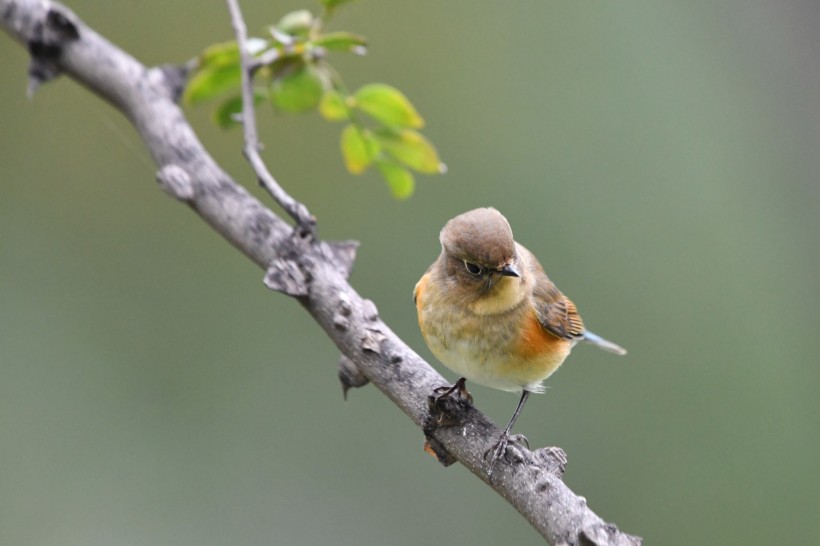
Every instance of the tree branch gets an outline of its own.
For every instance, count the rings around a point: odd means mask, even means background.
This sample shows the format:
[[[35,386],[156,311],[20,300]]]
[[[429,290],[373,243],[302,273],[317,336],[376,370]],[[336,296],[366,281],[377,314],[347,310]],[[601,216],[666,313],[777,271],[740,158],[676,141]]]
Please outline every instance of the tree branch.
[[[406,413],[427,435],[427,449],[446,465],[457,460],[511,503],[552,545],[638,545],[642,540],[619,531],[615,525],[606,523],[589,509],[584,499],[574,494],[560,479],[567,459],[559,448],[544,448],[531,452],[523,448],[510,451],[511,463],[497,466],[491,480],[483,454],[501,431],[474,407],[453,402],[442,408],[430,402],[429,393],[446,381],[404,343],[379,318],[375,304],[363,298],[346,282],[357,248],[354,242],[330,243],[313,237],[313,220],[306,208],[282,191],[259,158],[256,137],[246,139],[246,151],[262,184],[297,222],[295,230],[234,182],[204,149],[176,103],[187,77],[187,67],[147,68],[83,24],[68,8],[46,0],[0,0],[0,22],[7,33],[27,46],[31,54],[29,92],[63,72],[114,105],[132,122],[158,166],[157,179],[164,190],[190,207],[215,230],[267,272],[264,280],[268,286],[296,297],[342,352],[340,375],[346,388],[363,385],[368,379]],[[244,128],[254,127],[252,101],[245,97]],[[245,95],[250,81],[246,75]]]
[[[259,154],[261,146],[259,140],[256,126],[254,94],[252,80],[253,75],[251,57],[247,49],[247,29],[238,2],[234,0],[228,0],[228,5],[234,30],[236,37],[242,65],[241,84],[243,105],[242,114],[242,121],[245,139],[244,154],[254,170],[261,185],[284,210],[296,221],[303,235],[312,238],[315,234],[315,219],[309,212],[306,206],[292,198],[276,181],[265,165]]]

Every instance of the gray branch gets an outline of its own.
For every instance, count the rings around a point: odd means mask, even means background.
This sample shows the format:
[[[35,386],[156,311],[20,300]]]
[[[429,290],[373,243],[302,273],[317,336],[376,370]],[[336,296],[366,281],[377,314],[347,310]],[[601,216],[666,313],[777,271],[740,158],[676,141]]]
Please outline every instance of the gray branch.
[[[27,47],[31,55],[29,91],[64,73],[115,106],[133,123],[158,167],[157,179],[162,189],[194,210],[204,221],[264,270],[266,286],[296,297],[341,351],[339,374],[345,390],[371,382],[423,430],[427,440],[426,449],[446,465],[458,461],[507,500],[553,545],[639,545],[642,539],[623,533],[591,511],[583,498],[573,493],[561,480],[567,457],[559,448],[543,448],[532,452],[522,448],[509,449],[508,464],[498,464],[490,479],[483,455],[501,431],[479,411],[463,402],[449,401],[441,406],[431,401],[430,392],[446,382],[439,374],[397,337],[379,317],[375,304],[361,297],[346,281],[355,256],[356,242],[325,242],[313,236],[313,220],[304,206],[288,196],[275,182],[267,188],[297,222],[295,230],[231,179],[204,149],[176,102],[186,82],[188,67],[146,67],[83,24],[78,17],[62,5],[44,0],[0,0],[0,16],[4,31]],[[246,142],[251,158],[258,149],[258,142]]]
[[[313,238],[315,229],[315,219],[309,212],[305,206],[294,199],[278,184],[263,161],[259,153],[261,146],[258,137],[256,126],[254,93],[252,82],[253,73],[250,54],[247,49],[247,29],[238,2],[229,0],[228,5],[239,49],[242,67],[241,83],[243,107],[242,112],[242,123],[244,128],[245,142],[244,153],[255,172],[261,185],[284,210],[295,220],[302,236]]]

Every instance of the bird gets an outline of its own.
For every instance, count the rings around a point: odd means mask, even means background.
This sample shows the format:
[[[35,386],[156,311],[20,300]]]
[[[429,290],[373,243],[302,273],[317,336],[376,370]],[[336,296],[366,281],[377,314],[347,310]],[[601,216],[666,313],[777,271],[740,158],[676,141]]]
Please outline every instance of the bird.
[[[543,382],[560,367],[578,341],[584,341],[616,355],[624,355],[628,352],[622,347],[587,330],[575,304],[556,287],[534,255],[515,240],[509,222],[497,209],[487,207],[471,210],[449,220],[440,233],[441,253],[415,285],[414,296],[422,336],[435,357],[460,377],[453,385],[436,389],[436,400],[458,394],[472,403],[472,397],[466,388],[466,381],[510,392],[522,392],[518,405],[499,439],[483,455],[489,459],[489,476],[511,441],[528,443],[523,435],[510,436],[512,429],[531,393],[544,393]]]

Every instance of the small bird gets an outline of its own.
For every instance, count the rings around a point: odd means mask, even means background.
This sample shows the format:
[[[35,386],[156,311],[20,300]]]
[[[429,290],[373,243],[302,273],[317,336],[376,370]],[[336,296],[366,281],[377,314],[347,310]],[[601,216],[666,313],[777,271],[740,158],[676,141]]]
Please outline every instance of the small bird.
[[[484,455],[490,455],[490,474],[496,460],[505,453],[509,441],[527,441],[522,435],[511,437],[510,433],[530,393],[544,392],[542,382],[560,366],[578,341],[583,340],[614,354],[625,355],[625,349],[587,330],[574,304],[550,280],[533,254],[515,241],[509,223],[503,215],[493,208],[480,208],[459,215],[447,222],[440,234],[442,252],[414,287],[414,295],[420,328],[426,343],[437,358],[460,377],[453,386],[436,389],[442,399],[456,392],[471,401],[472,397],[465,387],[466,380],[505,391],[522,392],[517,408],[500,438]]]

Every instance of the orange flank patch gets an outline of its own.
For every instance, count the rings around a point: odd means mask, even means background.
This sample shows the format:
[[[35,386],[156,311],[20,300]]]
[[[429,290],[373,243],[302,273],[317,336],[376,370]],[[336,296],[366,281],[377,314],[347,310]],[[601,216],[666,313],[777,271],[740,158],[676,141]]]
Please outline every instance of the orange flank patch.
[[[559,364],[565,358],[571,347],[569,342],[554,335],[543,328],[536,315],[534,309],[523,321],[521,336],[517,352],[523,359],[531,359],[552,355],[557,359]]]
[[[418,322],[423,335],[427,336],[424,329],[424,323],[422,309],[422,295],[429,281],[429,273],[425,273],[417,283],[414,289],[413,295],[415,304],[416,304]]]
[[[416,284],[416,286],[413,290],[413,300],[416,304],[416,311],[422,311],[421,310],[422,301],[421,303],[422,294],[427,286],[427,284],[430,280],[430,273],[425,273],[419,280]],[[421,323],[421,313],[419,312],[419,323]]]
[[[417,283],[414,289],[414,301],[416,304],[417,309],[421,307],[422,303],[421,302],[422,294],[429,280],[429,274],[425,273],[420,279]]]

